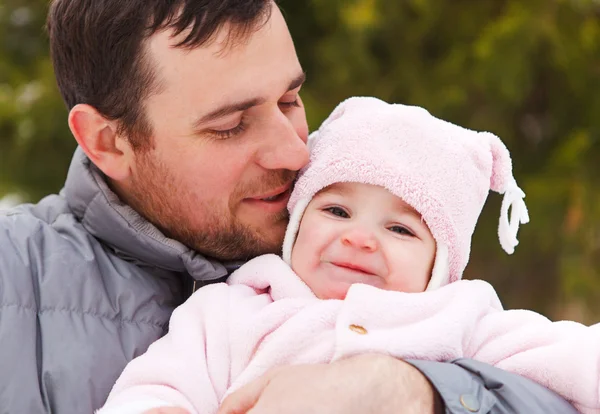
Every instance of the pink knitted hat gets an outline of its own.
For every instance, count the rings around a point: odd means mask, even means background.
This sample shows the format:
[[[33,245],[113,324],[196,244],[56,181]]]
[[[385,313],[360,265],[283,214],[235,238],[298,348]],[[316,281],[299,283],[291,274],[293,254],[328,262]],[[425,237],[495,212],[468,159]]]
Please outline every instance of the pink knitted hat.
[[[327,186],[340,182],[357,182],[381,186],[402,199],[420,213],[437,243],[436,258],[428,290],[460,279],[469,259],[471,240],[476,224],[490,189],[504,195],[498,232],[501,246],[510,255],[518,243],[517,236],[519,224],[529,222],[529,217],[523,199],[525,195],[513,178],[510,154],[500,139],[491,133],[472,131],[434,117],[426,110],[418,107],[387,103],[375,98],[355,97],[340,103],[317,131],[310,135],[309,144],[311,154],[309,164],[301,171],[288,205],[290,220],[283,246],[283,258],[287,263],[291,263],[291,253],[304,211],[315,194]]]

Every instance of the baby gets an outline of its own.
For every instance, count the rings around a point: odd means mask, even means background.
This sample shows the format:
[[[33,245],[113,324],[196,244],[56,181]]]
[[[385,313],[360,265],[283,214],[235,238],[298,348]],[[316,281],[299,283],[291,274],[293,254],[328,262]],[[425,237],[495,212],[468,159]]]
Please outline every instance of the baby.
[[[251,260],[232,275],[226,283],[203,287],[173,313],[168,334],[127,366],[100,413],[141,413],[152,408],[174,406],[196,413],[216,413],[224,397],[278,365],[327,363],[358,354],[381,353],[395,357],[444,361],[462,357],[473,358],[528,377],[557,392],[585,412],[595,412],[600,408],[599,389],[600,336],[596,330],[573,322],[554,323],[530,311],[504,311],[494,289],[486,282],[460,280],[469,257],[471,236],[490,189],[504,194],[499,227],[500,244],[509,254],[514,251],[519,224],[529,221],[521,190],[513,179],[510,153],[496,135],[471,131],[438,119],[422,108],[388,104],[374,98],[351,98],[340,104],[310,139],[311,161],[301,172],[289,202],[290,220],[283,246],[283,258],[270,254]]]

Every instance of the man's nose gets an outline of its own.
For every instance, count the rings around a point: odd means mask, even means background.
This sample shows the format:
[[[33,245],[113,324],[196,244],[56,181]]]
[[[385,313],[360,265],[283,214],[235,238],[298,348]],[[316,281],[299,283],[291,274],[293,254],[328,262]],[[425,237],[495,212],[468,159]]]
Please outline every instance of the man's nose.
[[[271,170],[285,169],[293,171],[297,171],[304,167],[308,162],[309,158],[309,152],[306,142],[300,137],[293,124],[283,113],[279,112],[274,117],[274,121],[269,123],[269,129],[266,133],[265,140],[265,144],[258,154],[258,162],[263,168]]]
[[[367,252],[373,252],[377,250],[378,246],[378,242],[373,232],[363,228],[354,228],[350,229],[343,233],[341,240],[342,244],[346,246],[355,248]]]

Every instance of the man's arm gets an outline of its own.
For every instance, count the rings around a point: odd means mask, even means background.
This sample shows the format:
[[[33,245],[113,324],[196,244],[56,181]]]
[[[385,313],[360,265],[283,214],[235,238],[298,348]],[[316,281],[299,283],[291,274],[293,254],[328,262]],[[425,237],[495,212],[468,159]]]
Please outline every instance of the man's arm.
[[[481,362],[469,359],[459,359],[450,363],[416,360],[407,361],[419,370],[430,382],[441,398],[447,414],[480,413],[498,414],[519,413],[569,414],[577,412],[572,406],[555,393],[528,379],[502,370]]]
[[[218,414],[242,414],[259,412],[263,414],[291,414],[311,412],[318,408],[319,412],[346,414],[431,414],[435,413],[458,414],[477,413],[481,414],[528,413],[563,414],[578,413],[569,404],[552,392],[526,379],[476,361],[463,359],[448,363],[425,361],[412,361],[406,362],[382,355],[361,355],[329,364],[325,364],[281,367],[250,383],[228,396],[221,406]]]

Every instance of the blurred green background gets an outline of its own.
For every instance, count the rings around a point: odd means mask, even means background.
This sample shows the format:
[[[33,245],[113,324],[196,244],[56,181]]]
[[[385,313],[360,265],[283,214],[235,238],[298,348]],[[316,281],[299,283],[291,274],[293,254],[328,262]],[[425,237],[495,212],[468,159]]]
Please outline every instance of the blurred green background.
[[[496,237],[501,196],[492,193],[477,228],[466,277],[490,280],[497,288],[507,308],[532,308],[554,319],[574,319],[591,324],[600,320],[600,0],[280,0],[309,80],[303,91],[311,128],[315,129],[339,101],[351,95],[373,95],[390,101],[424,106],[437,116],[471,128],[490,131],[500,136],[512,152],[517,180],[525,191],[532,221],[520,230],[520,246],[512,257],[503,254]],[[74,146],[66,121],[67,114],[55,85],[43,28],[48,0],[0,0],[0,196],[18,193],[23,200],[34,201],[61,188]]]

